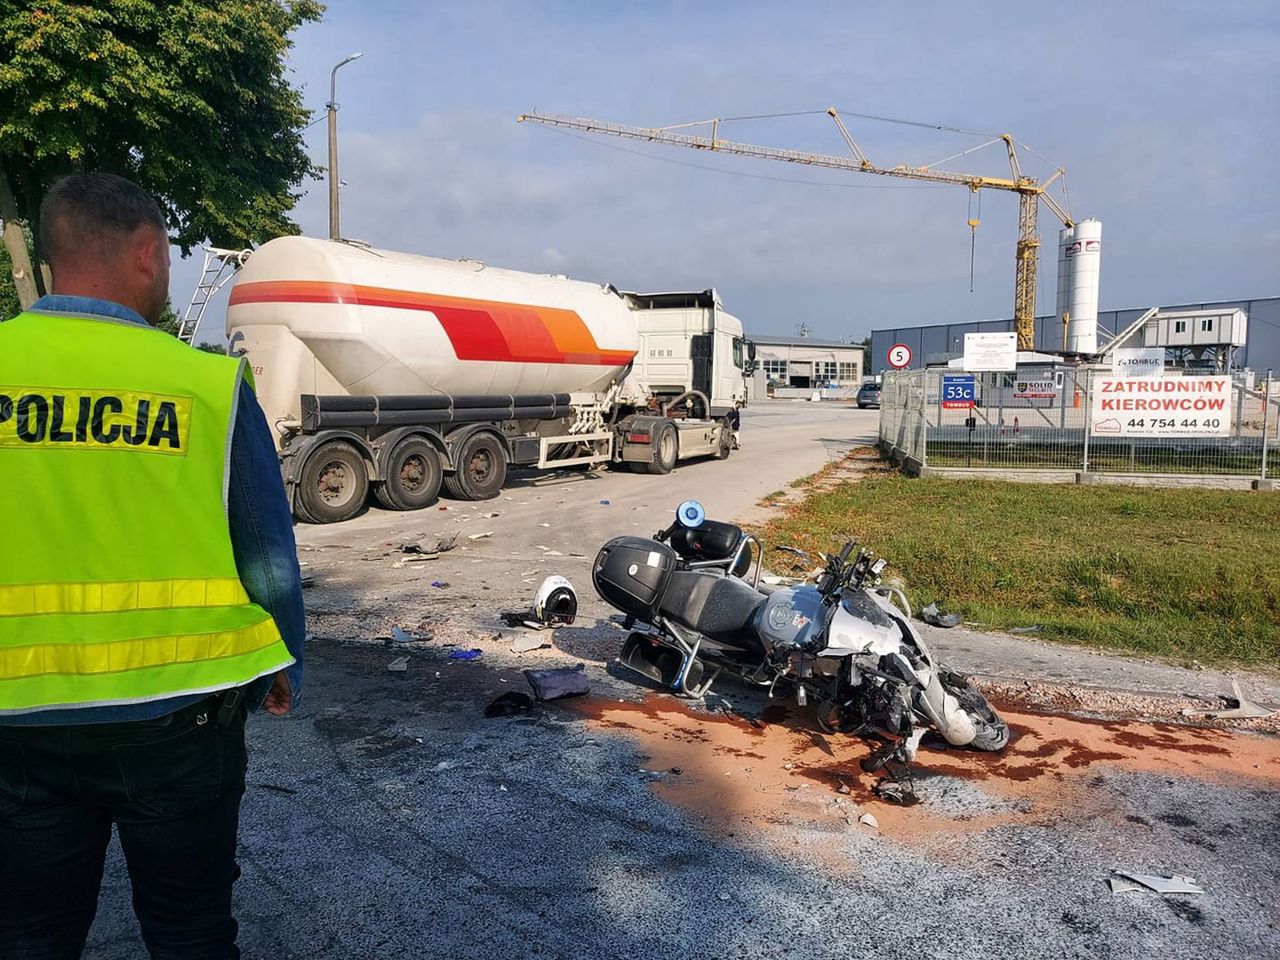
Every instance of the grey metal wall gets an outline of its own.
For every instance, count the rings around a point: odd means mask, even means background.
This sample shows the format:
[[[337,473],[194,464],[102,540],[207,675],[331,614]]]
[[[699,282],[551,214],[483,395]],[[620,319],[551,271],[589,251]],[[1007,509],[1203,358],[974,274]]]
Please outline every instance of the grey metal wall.
[[[905,343],[913,352],[911,368],[923,367],[929,354],[958,353],[963,352],[963,334],[971,332],[996,332],[1012,330],[1012,320],[988,321],[894,328],[872,331],[872,349],[865,359],[865,373],[878,374],[887,369],[887,351],[897,343]],[[1241,308],[1249,317],[1247,346],[1241,350],[1241,364],[1257,371],[1280,370],[1280,297],[1204,302],[1175,305],[1162,305],[1162,309],[1179,310]],[[1053,315],[1036,318],[1036,348],[1048,352],[1057,352],[1062,350],[1062,324]],[[1118,332],[1137,319],[1147,308],[1099,311],[1098,324],[1100,331]]]

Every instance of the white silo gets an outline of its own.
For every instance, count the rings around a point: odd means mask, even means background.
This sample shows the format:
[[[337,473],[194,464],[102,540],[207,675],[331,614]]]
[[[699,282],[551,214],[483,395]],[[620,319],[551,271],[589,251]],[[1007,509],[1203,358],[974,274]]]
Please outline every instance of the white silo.
[[[1055,316],[1057,321],[1050,334],[1050,341],[1055,347],[1059,345],[1065,351],[1067,344],[1066,329],[1061,327],[1065,315],[1071,316],[1069,303],[1071,284],[1071,271],[1075,261],[1074,257],[1068,257],[1067,250],[1074,241],[1074,227],[1065,227],[1059,231],[1059,241],[1057,263],[1056,309]],[[1061,341],[1057,338],[1061,335]]]
[[[1095,219],[1086,219],[1076,224],[1069,240],[1065,241],[1060,251],[1060,257],[1070,262],[1067,268],[1066,302],[1064,307],[1060,304],[1060,314],[1064,308],[1069,314],[1066,350],[1070,352],[1091,354],[1097,352],[1097,320],[1100,273],[1101,238],[1101,222]]]

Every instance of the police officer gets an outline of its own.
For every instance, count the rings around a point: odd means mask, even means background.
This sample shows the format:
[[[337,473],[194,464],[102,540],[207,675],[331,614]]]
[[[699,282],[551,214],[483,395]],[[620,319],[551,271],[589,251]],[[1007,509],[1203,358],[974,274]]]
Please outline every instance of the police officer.
[[[291,522],[269,433],[243,360],[197,351],[152,326],[168,303],[169,247],[164,217],[153,199],[131,182],[105,173],[71,175],[54,185],[41,207],[40,240],[52,272],[53,293],[0,327],[0,958],[75,958],[81,954],[96,908],[106,849],[114,823],[126,859],[143,939],[153,958],[238,957],[231,901],[239,807],[245,780],[245,716],[260,705],[273,714],[287,713],[299,694],[303,609]]]

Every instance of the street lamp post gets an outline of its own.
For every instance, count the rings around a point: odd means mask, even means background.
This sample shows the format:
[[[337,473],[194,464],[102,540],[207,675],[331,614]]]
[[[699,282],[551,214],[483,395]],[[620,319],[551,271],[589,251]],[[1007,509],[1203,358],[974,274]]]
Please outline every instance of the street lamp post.
[[[336,74],[339,68],[361,57],[363,53],[353,53],[335,65],[331,72],[330,100],[327,104],[328,124],[328,169],[329,207],[329,237],[333,240],[340,239],[338,163],[337,128]]]

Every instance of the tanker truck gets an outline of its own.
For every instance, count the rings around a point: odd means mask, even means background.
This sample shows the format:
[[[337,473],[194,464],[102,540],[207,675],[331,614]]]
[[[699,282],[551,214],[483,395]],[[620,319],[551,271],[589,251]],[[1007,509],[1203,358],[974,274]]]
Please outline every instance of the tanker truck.
[[[282,473],[295,515],[304,522],[337,522],[357,514],[370,494],[388,510],[416,510],[435,502],[441,488],[456,499],[481,500],[499,495],[510,467],[541,469],[619,465],[641,473],[668,474],[682,459],[729,456],[754,354],[737,319],[725,312],[713,289],[696,293],[626,294],[610,286],[496,268],[471,260],[448,260],[376,249],[357,242],[285,237],[267,242],[244,262],[231,289],[226,320],[230,350],[248,358],[262,407],[275,432]]]

